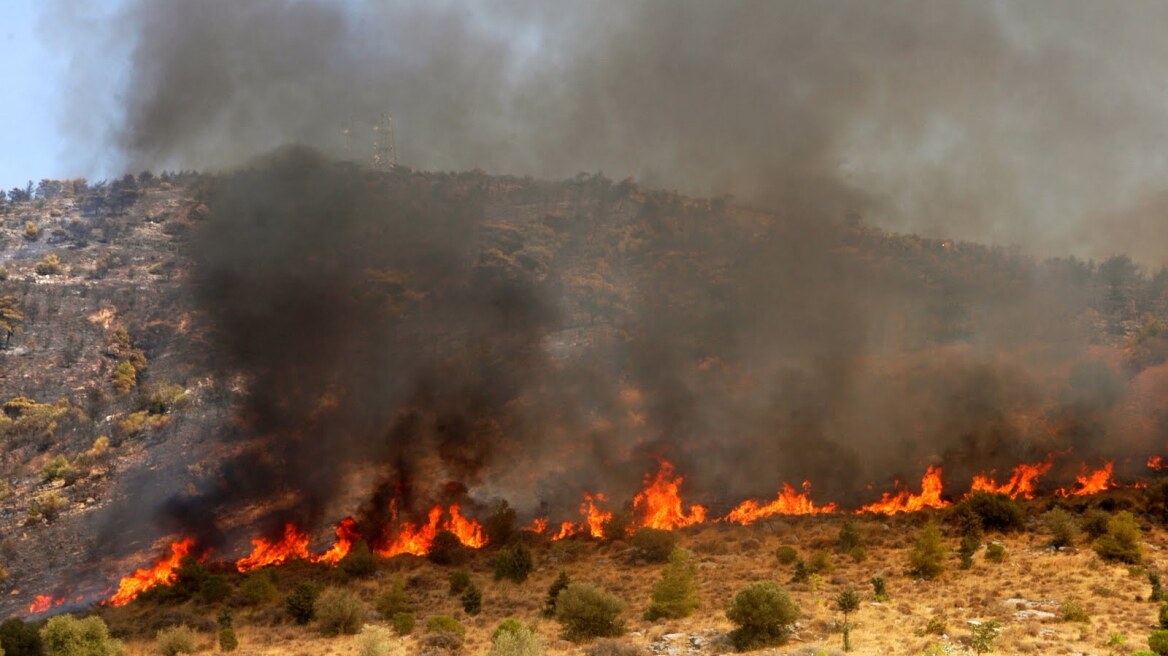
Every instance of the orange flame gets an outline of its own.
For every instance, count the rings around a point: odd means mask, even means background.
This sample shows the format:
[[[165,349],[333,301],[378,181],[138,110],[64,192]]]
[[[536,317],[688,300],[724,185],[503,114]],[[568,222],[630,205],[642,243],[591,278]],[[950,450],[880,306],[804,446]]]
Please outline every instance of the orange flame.
[[[356,520],[350,517],[345,517],[338,525],[335,531],[336,539],[332,547],[328,550],[313,558],[312,562],[336,565],[347,556],[353,546],[360,538]]]
[[[548,520],[545,516],[544,518],[536,518],[528,525],[522,528],[521,530],[530,531],[537,534],[544,534],[549,525]]]
[[[1148,458],[1147,463],[1147,467],[1158,471],[1163,470],[1166,466],[1164,462],[1162,457],[1158,455],[1155,455]]]
[[[1010,479],[1007,483],[999,485],[989,476],[981,475],[975,476],[970,491],[975,492],[981,491],[998,494],[1005,494],[1013,498],[1021,496],[1027,499],[1033,499],[1036,492],[1036,482],[1038,478],[1048,472],[1053,465],[1053,461],[1049,459],[1043,463],[1033,464],[1023,464],[1016,466]]]
[[[921,481],[922,491],[920,495],[913,495],[907,490],[901,490],[895,496],[885,492],[880,501],[864,506],[855,512],[859,513],[870,512],[889,515],[904,512],[909,512],[921,510],[925,508],[940,508],[947,507],[949,503],[941,499],[942,485],[941,475],[942,471],[939,467],[929,466]]]
[[[118,588],[114,595],[109,598],[108,603],[115,607],[124,606],[144,592],[160,585],[169,585],[174,583],[177,579],[176,569],[180,566],[182,560],[190,554],[195,545],[194,538],[187,538],[170,544],[170,554],[157,562],[153,567],[139,569],[129,576],[123,578],[119,583]]]
[[[684,479],[680,476],[673,478],[674,466],[667,461],[661,460],[659,469],[655,477],[646,476],[646,488],[634,497],[633,506],[642,516],[641,525],[646,527],[669,530],[705,522],[707,510],[702,506],[695,504],[691,506],[688,514],[683,511],[679,488]]]
[[[837,512],[837,507],[835,503],[830,503],[824,506],[817,507],[810,499],[810,481],[804,481],[802,485],[803,493],[798,492],[793,486],[783,482],[781,491],[776,499],[764,505],[753,499],[742,502],[727,515],[723,520],[747,525],[771,515],[811,515]]]
[[[63,597],[54,599],[51,595],[36,595],[33,602],[28,607],[27,612],[29,615],[47,612],[50,608],[62,605],[67,600]]]
[[[1102,468],[1088,473],[1084,464],[1082,468],[1082,473],[1076,477],[1076,485],[1070,491],[1062,487],[1054,493],[1061,497],[1093,495],[1116,486],[1112,478],[1114,467],[1114,462],[1107,461]]]
[[[604,525],[611,520],[613,513],[600,510],[597,506],[595,502],[605,502],[606,498],[604,494],[598,493],[594,496],[584,493],[585,500],[581,505],[580,509],[585,518],[585,528],[593,538],[601,539],[605,537],[604,532]]]
[[[578,532],[576,525],[571,522],[562,522],[559,530],[556,535],[552,537],[553,542],[572,536]]]
[[[291,560],[303,560],[309,558],[308,546],[310,541],[309,536],[298,529],[295,525],[289,523],[285,525],[283,537],[277,542],[270,542],[264,538],[257,538],[252,540],[253,548],[251,554],[237,561],[236,566],[239,572],[245,572],[266,566],[280,565]]]
[[[435,506],[429,511],[427,524],[421,525],[407,522],[402,525],[397,535],[388,545],[374,549],[377,555],[387,558],[406,553],[423,556],[428,553],[435,537],[440,530],[450,531],[466,546],[473,548],[480,548],[486,544],[487,540],[479,523],[461,515],[459,504],[452,504],[448,510],[450,518],[442,524],[443,509],[439,506]],[[396,509],[391,505],[391,517],[396,518]]]
[[[483,533],[481,525],[476,521],[463,517],[460,512],[460,505],[452,504],[449,508],[450,519],[445,528],[459,538],[461,543],[468,547],[477,549],[483,547],[487,541]]]

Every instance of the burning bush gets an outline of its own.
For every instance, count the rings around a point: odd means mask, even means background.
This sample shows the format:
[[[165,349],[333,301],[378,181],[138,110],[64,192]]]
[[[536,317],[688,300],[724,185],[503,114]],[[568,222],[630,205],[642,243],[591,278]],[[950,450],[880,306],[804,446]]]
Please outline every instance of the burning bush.
[[[940,530],[931,519],[924,527],[918,540],[910,553],[908,574],[922,578],[930,579],[940,574],[944,569],[944,561],[947,551],[942,539]]]
[[[494,576],[496,581],[507,579],[520,584],[527,579],[530,573],[534,568],[534,563],[531,552],[521,544],[501,549],[494,557]]]
[[[156,652],[162,656],[177,656],[177,654],[191,654],[198,651],[196,633],[188,626],[182,625],[162,629],[157,633],[156,642]]]
[[[81,620],[70,615],[59,615],[49,619],[40,632],[40,636],[46,656],[121,656],[125,654],[125,645],[111,637],[107,626],[100,617],[91,616]]]
[[[645,619],[652,621],[663,618],[677,619],[689,616],[698,606],[697,589],[695,581],[695,567],[691,560],[690,552],[676,548],[672,553],[661,579],[655,585],[651,596],[652,601],[645,615]]]
[[[364,605],[354,592],[347,589],[337,588],[328,588],[321,593],[314,605],[314,614],[322,634],[328,636],[333,636],[341,634],[354,635],[358,633],[366,621],[366,610]]]
[[[730,608],[727,612],[727,617],[739,627],[730,633],[731,642],[739,652],[784,643],[790,635],[792,625],[799,616],[799,608],[790,598],[786,591],[773,581],[751,583],[737,593]]]
[[[616,596],[587,585],[578,583],[571,583],[557,595],[555,619],[561,624],[563,638],[573,642],[582,642],[599,637],[614,637],[624,633],[624,623],[618,619],[626,607],[626,603]]]
[[[668,561],[670,553],[675,549],[679,537],[672,531],[649,528],[641,528],[633,535],[632,544],[638,557],[648,562],[661,563]]]
[[[1109,520],[1107,532],[1095,541],[1094,548],[1097,554],[1105,561],[1116,561],[1131,564],[1138,564],[1142,559],[1141,530],[1134,516],[1129,511],[1120,511]]]

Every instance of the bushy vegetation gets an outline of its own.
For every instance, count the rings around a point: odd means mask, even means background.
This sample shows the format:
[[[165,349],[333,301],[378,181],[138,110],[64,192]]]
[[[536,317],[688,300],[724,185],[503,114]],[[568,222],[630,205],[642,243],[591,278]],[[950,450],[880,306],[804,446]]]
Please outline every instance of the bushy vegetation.
[[[555,619],[561,624],[563,638],[573,642],[583,642],[594,638],[619,636],[624,633],[624,625],[620,618],[626,607],[626,603],[614,595],[584,584],[571,583],[557,595]]]
[[[405,636],[413,633],[416,626],[416,622],[414,614],[409,612],[399,612],[392,615],[390,621],[396,633],[400,636]]]
[[[357,656],[388,656],[390,652],[392,639],[388,630],[383,627],[374,625],[364,625],[359,633],[357,643]]]
[[[482,593],[478,586],[471,582],[462,593],[460,600],[464,611],[469,615],[473,616],[481,612],[482,604]]]
[[[632,539],[632,545],[638,557],[648,562],[657,563],[667,562],[670,554],[676,546],[679,538],[676,532],[644,527],[637,530]]]
[[[645,619],[652,621],[664,618],[675,619],[690,616],[698,606],[697,588],[695,580],[696,569],[689,552],[681,549],[674,549],[660,580],[654,586],[651,598],[651,603],[645,614]]]
[[[1059,549],[1073,546],[1078,536],[1079,530],[1078,524],[1074,517],[1061,507],[1055,507],[1043,515],[1043,523],[1051,534],[1051,538],[1049,544],[1052,548]]]
[[[414,611],[414,604],[406,589],[404,580],[399,578],[391,581],[389,587],[375,599],[375,609],[384,617],[391,617],[399,613],[410,613]],[[465,584],[458,592],[462,592],[466,588]],[[468,576],[466,583],[468,586],[470,582]]]
[[[28,516],[30,520],[43,520],[50,523],[55,521],[69,504],[68,500],[59,492],[55,491],[48,491],[37,496],[30,502]]]
[[[1134,516],[1129,511],[1122,511],[1109,518],[1107,531],[1094,542],[1094,550],[1104,561],[1119,562],[1131,564],[1137,564],[1142,561],[1143,555],[1141,536],[1141,530]]]
[[[1069,598],[1062,601],[1059,608],[1059,617],[1062,621],[1069,622],[1088,622],[1090,618],[1088,612],[1081,602],[1073,598]]]
[[[356,543],[350,551],[339,563],[340,570],[351,578],[371,578],[377,571],[377,560],[364,540]]]
[[[773,581],[751,583],[737,593],[730,608],[727,612],[727,617],[739,627],[730,633],[730,640],[737,650],[743,651],[781,644],[789,638],[792,626],[799,616],[799,608],[790,598],[786,591]]]
[[[1159,656],[1168,656],[1168,630],[1156,630],[1149,635],[1148,644],[1152,651]]]
[[[312,621],[315,616],[315,605],[320,592],[319,586],[308,582],[300,582],[287,597],[285,601],[286,610],[296,624],[305,625]]]
[[[960,502],[955,509],[956,513],[968,512],[980,518],[982,528],[989,530],[1009,531],[1021,529],[1025,522],[1025,512],[1021,505],[1007,495],[979,491],[972,494]]]
[[[468,557],[467,549],[453,532],[442,530],[437,533],[427,554],[430,561],[439,565],[460,565],[466,561]]]
[[[776,555],[779,563],[783,565],[788,565],[794,563],[798,558],[798,553],[792,546],[784,545],[777,548]]]
[[[607,638],[601,638],[589,645],[584,652],[585,656],[646,656],[647,651],[638,645],[623,640]]]
[[[314,614],[322,634],[332,636],[340,634],[353,635],[358,633],[366,621],[366,610],[364,604],[352,590],[340,588],[328,588],[321,593],[314,606]]]
[[[497,546],[505,546],[510,544],[518,534],[517,525],[518,515],[506,500],[500,500],[492,505],[489,513],[483,522],[483,529],[489,544]]]
[[[1006,560],[1007,554],[1005,547],[1002,544],[994,542],[987,545],[985,556],[986,560],[993,563],[1001,563]]]
[[[180,625],[166,628],[159,631],[156,637],[156,652],[161,656],[176,656],[180,654],[192,654],[198,651],[197,637],[195,631],[186,625]]]
[[[100,617],[92,616],[80,619],[68,614],[51,617],[39,632],[45,656],[122,656],[126,653],[124,644],[110,636],[107,625]]]
[[[971,627],[970,645],[976,654],[988,653],[993,651],[993,643],[1000,633],[1000,624],[995,621],[987,621],[977,623]]]
[[[518,583],[525,581],[534,568],[534,562],[531,552],[521,544],[516,544],[498,551],[494,558],[494,576],[496,581],[505,579]]]
[[[565,571],[561,571],[557,577],[549,587],[545,600],[543,615],[546,617],[554,617],[556,610],[556,604],[560,592],[567,588],[571,581],[570,577]]]
[[[468,572],[464,570],[456,570],[448,573],[448,594],[452,596],[461,594],[471,582],[470,576]]]
[[[850,628],[849,615],[859,609],[860,603],[860,597],[853,589],[849,588],[838,594],[835,600],[837,609],[844,615],[844,621],[842,627],[844,647],[845,652],[851,651]]]
[[[269,571],[261,569],[249,573],[240,587],[239,592],[240,601],[246,606],[258,606],[267,604],[276,600],[279,594],[278,590],[272,579]]]
[[[451,633],[461,637],[465,636],[465,627],[453,617],[442,615],[438,615],[428,618],[425,629],[426,633]]]
[[[890,598],[886,588],[886,582],[883,576],[878,575],[873,577],[870,581],[873,587],[873,597],[876,602],[887,602]]]
[[[908,574],[921,578],[930,579],[935,577],[944,571],[944,562],[947,552],[939,528],[931,519],[922,530],[920,536],[910,552]]]
[[[850,554],[858,548],[864,547],[864,541],[862,536],[854,519],[848,518],[842,523],[837,539],[836,547],[838,552],[846,554]]]
[[[516,620],[507,618],[497,627],[492,636],[491,647],[487,656],[543,656],[543,646],[539,637],[531,627]]]
[[[39,656],[44,653],[44,649],[41,636],[36,625],[17,618],[9,618],[0,624],[0,647],[7,656]]]

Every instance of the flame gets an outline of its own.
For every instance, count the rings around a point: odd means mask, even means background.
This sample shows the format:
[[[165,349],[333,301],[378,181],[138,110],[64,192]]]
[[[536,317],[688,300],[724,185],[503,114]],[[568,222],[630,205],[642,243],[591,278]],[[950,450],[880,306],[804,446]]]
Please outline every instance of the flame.
[[[479,523],[461,515],[459,504],[452,504],[447,511],[450,517],[446,522],[442,523],[443,510],[441,506],[435,506],[429,511],[427,524],[403,523],[397,535],[388,545],[374,549],[376,554],[387,558],[406,553],[423,556],[428,553],[434,539],[440,530],[450,531],[466,546],[473,548],[480,548],[486,544],[487,540]],[[396,518],[396,501],[391,506],[391,517]]]
[[[257,538],[252,540],[253,548],[251,554],[237,561],[236,568],[242,573],[266,566],[280,565],[291,560],[303,560],[309,558],[308,546],[310,541],[309,536],[298,529],[295,525],[289,523],[285,525],[283,537],[277,542],[270,542],[264,538]]]
[[[613,513],[600,510],[597,506],[595,502],[605,502],[606,498],[604,494],[598,493],[594,496],[584,493],[585,500],[581,505],[580,509],[585,518],[585,522],[581,529],[586,530],[594,538],[601,539],[605,537],[604,532],[604,525],[611,520]]]
[[[62,605],[67,600],[63,597],[54,599],[51,595],[36,595],[33,602],[29,606],[26,613],[30,615],[46,612],[51,608]]]
[[[1076,477],[1076,486],[1070,490],[1061,488],[1054,493],[1058,496],[1062,497],[1077,496],[1084,496],[1098,493],[1116,486],[1112,478],[1114,467],[1114,462],[1107,461],[1102,468],[1088,473],[1084,464],[1081,469],[1083,473]]]
[[[545,516],[544,518],[536,518],[528,525],[520,529],[523,530],[530,531],[537,534],[544,534],[549,526],[548,520]]]
[[[634,497],[633,506],[642,516],[641,525],[646,527],[667,530],[685,527],[705,521],[707,511],[703,506],[695,504],[691,506],[688,514],[684,512],[679,494],[679,488],[684,479],[680,476],[673,478],[674,466],[667,461],[661,460],[659,469],[655,477],[646,476],[645,489]]]
[[[1164,469],[1166,465],[1163,461],[1162,457],[1158,455],[1155,455],[1148,458],[1147,463],[1147,467],[1155,470],[1159,471]]]
[[[782,489],[775,500],[763,505],[753,499],[742,502],[727,515],[723,520],[748,525],[760,519],[774,515],[811,515],[837,512],[837,506],[833,503],[818,507],[810,500],[810,481],[804,481],[802,485],[803,493],[799,492],[785,481],[782,485]]]
[[[464,546],[477,549],[483,547],[487,541],[483,533],[481,525],[476,521],[463,517],[460,512],[460,505],[452,504],[449,508],[450,519],[445,528],[456,536]]]
[[[870,512],[889,515],[904,512],[909,512],[921,510],[925,508],[943,508],[950,504],[941,498],[942,486],[941,473],[941,468],[929,466],[921,481],[922,491],[920,495],[913,495],[907,490],[901,490],[895,496],[885,492],[880,501],[864,506],[855,512],[859,513]]]
[[[551,538],[554,541],[560,540],[573,535],[578,532],[576,525],[571,522],[563,522],[561,525],[559,530],[556,535]]]
[[[334,566],[347,556],[353,546],[360,538],[356,520],[350,517],[345,517],[338,525],[335,531],[336,539],[333,546],[327,551],[311,559],[317,563],[322,562]]]
[[[998,486],[991,477],[983,475],[975,476],[971,488],[971,492],[981,491],[999,494],[1005,494],[1013,498],[1021,496],[1027,499],[1034,499],[1037,479],[1049,471],[1053,464],[1053,460],[1049,459],[1043,463],[1033,464],[1021,464],[1014,468],[1010,481]]]
[[[160,585],[169,585],[174,583],[178,577],[175,571],[180,565],[182,560],[190,554],[195,545],[195,540],[191,537],[170,544],[170,554],[157,562],[153,567],[139,569],[129,576],[123,578],[119,583],[118,588],[114,595],[109,598],[107,603],[115,607],[124,606],[144,592]]]

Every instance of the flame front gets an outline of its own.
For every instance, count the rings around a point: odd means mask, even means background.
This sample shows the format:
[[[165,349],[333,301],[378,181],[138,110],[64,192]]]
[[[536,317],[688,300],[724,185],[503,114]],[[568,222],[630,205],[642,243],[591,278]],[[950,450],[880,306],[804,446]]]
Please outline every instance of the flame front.
[[[195,540],[191,537],[170,544],[170,554],[156,563],[153,567],[139,569],[129,576],[123,578],[119,583],[118,588],[114,595],[109,598],[107,603],[115,607],[124,606],[144,592],[160,585],[169,585],[174,583],[177,578],[176,569],[181,565],[181,561],[191,553],[195,545]]]
[[[251,554],[237,561],[236,566],[239,572],[247,572],[261,567],[279,565],[292,560],[303,560],[309,558],[308,546],[310,541],[309,536],[298,529],[295,525],[289,523],[284,526],[284,534],[278,542],[270,542],[264,538],[257,538],[252,540],[253,548]]]
[[[336,565],[347,556],[353,546],[360,538],[356,520],[350,517],[345,517],[338,525],[335,531],[336,539],[333,546],[325,552],[313,558],[312,562],[321,562],[331,565]]]
[[[450,519],[445,528],[455,535],[464,546],[477,549],[483,547],[487,541],[483,533],[482,526],[473,520],[463,517],[460,512],[460,505],[452,504],[449,508]]]
[[[442,523],[443,509],[439,506],[435,506],[429,511],[427,524],[421,525],[409,522],[402,524],[398,533],[388,544],[374,549],[377,555],[387,558],[402,554],[410,554],[423,556],[428,553],[435,537],[440,530],[445,530],[454,534],[464,546],[475,548],[480,548],[486,544],[487,540],[479,523],[462,515],[458,504],[453,504],[448,508],[449,519]],[[396,518],[396,508],[391,505],[391,517]]]
[[[782,485],[782,489],[775,500],[763,505],[753,499],[745,501],[732,510],[723,520],[747,525],[771,515],[812,515],[837,512],[837,505],[833,503],[818,507],[810,500],[810,481],[804,481],[802,485],[803,491],[799,492],[785,481]]]
[[[1088,473],[1084,464],[1082,473],[1076,477],[1076,485],[1069,490],[1062,488],[1054,492],[1058,496],[1063,497],[1092,495],[1116,487],[1112,477],[1115,463],[1108,461],[1102,468]]]
[[[971,488],[971,493],[980,491],[1008,495],[1012,498],[1023,497],[1027,499],[1034,499],[1037,479],[1049,471],[1053,465],[1053,460],[1049,459],[1043,463],[1033,464],[1022,464],[1014,468],[1010,481],[999,486],[991,477],[983,475],[975,476]]]
[[[661,459],[659,469],[655,477],[646,477],[646,488],[633,498],[633,506],[640,516],[640,525],[651,528],[669,530],[680,528],[704,522],[707,514],[706,508],[697,504],[691,505],[688,513],[684,512],[679,492],[680,485],[684,480],[682,476],[673,477],[674,469],[673,464]]]
[[[855,512],[859,513],[870,512],[889,515],[898,513],[918,511],[927,508],[941,508],[946,507],[950,504],[941,498],[942,487],[941,468],[929,466],[921,481],[922,491],[919,495],[913,495],[907,490],[902,490],[895,495],[884,493],[880,501],[864,506]]]
[[[30,615],[46,612],[51,608],[62,605],[67,600],[63,597],[54,599],[51,595],[36,595],[33,602],[29,606],[26,613]]]

